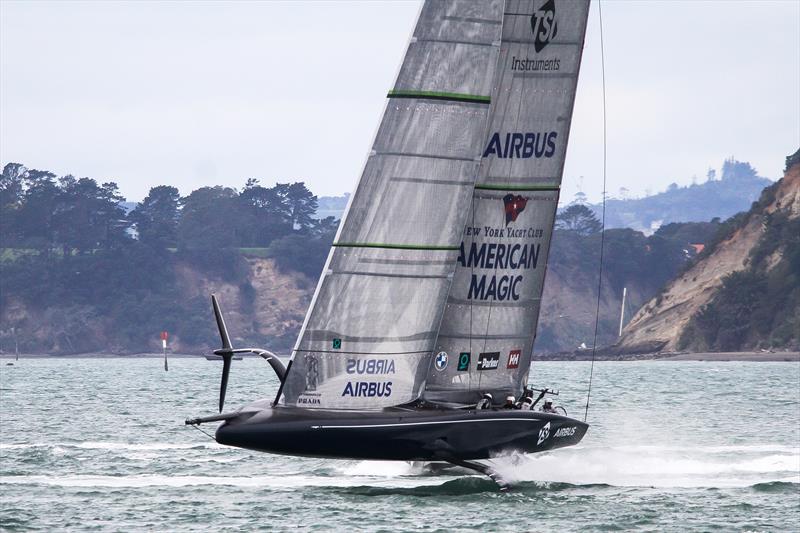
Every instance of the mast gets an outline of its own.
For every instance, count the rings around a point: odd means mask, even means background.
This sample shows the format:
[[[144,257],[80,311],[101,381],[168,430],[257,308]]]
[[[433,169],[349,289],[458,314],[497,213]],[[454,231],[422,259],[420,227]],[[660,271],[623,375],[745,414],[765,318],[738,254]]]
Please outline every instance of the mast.
[[[456,269],[434,350],[446,360],[457,360],[458,364],[431,365],[423,397],[429,401],[462,404],[474,402],[489,391],[499,400],[506,394],[519,395],[528,375],[537,325],[547,260],[558,201],[588,13],[589,0],[507,0],[504,8],[501,47],[496,68],[488,130],[482,151],[482,158],[459,248]]]
[[[438,0],[424,3],[393,89],[389,93],[383,117],[359,182],[343,218],[293,353],[283,388],[283,404],[309,408],[344,409],[376,409],[405,403],[420,397],[459,252],[461,234],[471,202],[488,115],[501,32],[502,1]]]
[[[625,305],[627,292],[627,288],[624,286],[623,291],[620,314],[619,329],[618,337],[621,337],[623,328],[624,319]]]

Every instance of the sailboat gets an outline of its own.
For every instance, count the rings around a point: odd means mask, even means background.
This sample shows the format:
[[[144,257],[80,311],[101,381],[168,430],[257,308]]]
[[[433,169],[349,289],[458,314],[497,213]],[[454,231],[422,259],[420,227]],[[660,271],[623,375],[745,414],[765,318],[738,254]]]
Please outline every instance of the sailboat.
[[[589,10],[589,0],[428,0],[423,4],[394,86],[388,93],[384,113],[362,175],[344,215],[288,364],[264,349],[233,349],[218,300],[211,296],[222,343],[223,370],[218,415],[187,420],[187,425],[222,421],[214,437],[221,444],[278,454],[331,458],[447,462],[487,474],[504,488],[508,485],[493,468],[477,461],[513,452],[540,452],[579,443],[589,425],[564,415],[523,408],[500,409],[507,396],[525,396]],[[256,352],[269,362],[281,383],[275,399],[261,399],[229,413],[222,413],[232,355],[245,352]]]

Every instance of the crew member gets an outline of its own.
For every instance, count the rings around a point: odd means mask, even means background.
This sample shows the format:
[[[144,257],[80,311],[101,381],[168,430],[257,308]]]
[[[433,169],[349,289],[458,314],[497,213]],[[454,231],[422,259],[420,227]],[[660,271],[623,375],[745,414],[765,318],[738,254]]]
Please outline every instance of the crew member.
[[[533,398],[530,396],[526,396],[522,398],[522,401],[520,405],[520,409],[525,410],[532,410],[534,402]]]
[[[533,391],[526,387],[524,390],[523,394],[520,398],[516,405],[516,409],[529,409],[533,403]]]
[[[506,397],[505,405],[504,403],[503,408],[504,409],[515,409],[515,399],[513,395],[510,395]]]
[[[541,412],[558,414],[554,406],[553,405],[552,399],[548,398],[545,398],[543,408],[542,406]]]
[[[492,405],[493,398],[490,393],[485,393],[480,401],[477,403],[476,408],[477,410],[486,409],[490,409]]]

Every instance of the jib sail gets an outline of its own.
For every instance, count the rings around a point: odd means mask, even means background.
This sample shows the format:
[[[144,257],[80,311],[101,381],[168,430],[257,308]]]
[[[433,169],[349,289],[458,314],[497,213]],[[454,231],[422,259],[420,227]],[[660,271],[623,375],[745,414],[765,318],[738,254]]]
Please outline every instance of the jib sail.
[[[314,408],[373,409],[402,404],[420,397],[428,369],[453,272],[460,252],[461,232],[469,210],[487,124],[493,73],[498,58],[503,2],[437,1],[424,3],[393,90],[389,92],[383,118],[359,183],[341,225],[293,353],[283,392],[284,404]]]
[[[588,0],[510,0],[505,3],[501,47],[495,78],[488,134],[482,150],[482,160],[468,216],[459,245],[456,270],[436,344],[436,354],[428,374],[424,398],[433,401],[461,403],[473,402],[487,391],[497,396],[518,395],[527,378],[537,325],[546,265],[564,164],[589,5]]]

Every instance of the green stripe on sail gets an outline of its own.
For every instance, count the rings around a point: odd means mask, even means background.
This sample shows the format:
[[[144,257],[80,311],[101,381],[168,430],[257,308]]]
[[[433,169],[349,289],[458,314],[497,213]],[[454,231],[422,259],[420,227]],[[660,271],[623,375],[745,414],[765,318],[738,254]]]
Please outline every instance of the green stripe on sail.
[[[478,190],[484,190],[503,191],[507,190],[512,191],[543,191],[541,192],[550,191],[554,192],[560,190],[560,186],[550,185],[529,185],[523,186],[511,185],[489,184],[477,184],[473,187]]]
[[[491,100],[490,96],[473,95],[461,93],[440,92],[426,91],[400,90],[391,90],[387,95],[388,98],[415,98],[441,100],[474,103],[489,104]]]
[[[461,248],[454,246],[440,246],[404,244],[376,243],[363,243],[337,242],[332,244],[333,247],[345,247],[368,248],[398,249],[411,250],[449,251],[457,251]]]

